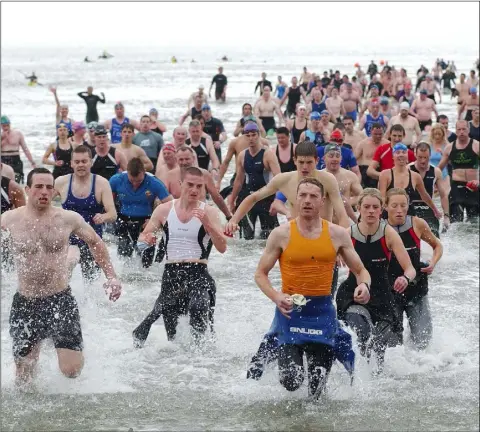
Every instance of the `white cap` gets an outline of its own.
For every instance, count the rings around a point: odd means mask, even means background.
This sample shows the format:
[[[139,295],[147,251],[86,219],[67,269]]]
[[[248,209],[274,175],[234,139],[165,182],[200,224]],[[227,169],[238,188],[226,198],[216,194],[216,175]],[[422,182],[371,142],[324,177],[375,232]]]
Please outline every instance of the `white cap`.
[[[410,106],[408,102],[402,102],[400,105],[400,109],[402,110],[406,109],[404,110],[409,110],[410,108]]]

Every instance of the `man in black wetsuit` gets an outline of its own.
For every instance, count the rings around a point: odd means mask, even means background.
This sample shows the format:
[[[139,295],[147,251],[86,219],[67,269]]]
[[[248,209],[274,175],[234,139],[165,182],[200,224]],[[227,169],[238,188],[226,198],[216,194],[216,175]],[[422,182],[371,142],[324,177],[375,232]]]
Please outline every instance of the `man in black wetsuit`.
[[[216,86],[215,91],[215,99],[217,100],[221,99],[224,103],[225,102],[226,96],[226,91],[227,85],[228,83],[227,78],[223,73],[223,67],[219,67],[218,70],[218,74],[217,74],[213,77],[209,91],[209,97],[211,97],[210,94],[212,88],[214,83],[215,83]]]
[[[84,100],[87,106],[86,121],[87,124],[93,121],[98,122],[99,120],[99,116],[97,110],[97,103],[100,102],[105,104],[106,100],[103,92],[99,93],[103,96],[101,98],[97,95],[93,95],[93,87],[89,86],[87,89],[87,92],[78,92],[78,96]]]
[[[296,108],[300,101],[302,96],[306,105],[307,103],[305,90],[300,86],[298,86],[298,81],[297,77],[292,77],[291,84],[292,82],[292,86],[287,88],[283,97],[280,102],[280,109],[283,104],[288,97],[287,107],[285,112],[285,116],[289,118],[296,112]]]
[[[221,144],[226,141],[227,137],[222,121],[212,116],[211,109],[207,103],[202,106],[202,116],[205,122],[205,126],[203,131],[210,136],[213,142],[215,149],[216,153],[220,163],[222,162]]]
[[[272,83],[268,80],[266,78],[266,73],[264,72],[261,74],[262,80],[258,81],[255,88],[254,93],[255,95],[258,88],[260,88],[260,96],[263,95],[263,89],[265,86],[269,86],[271,90],[273,88]]]

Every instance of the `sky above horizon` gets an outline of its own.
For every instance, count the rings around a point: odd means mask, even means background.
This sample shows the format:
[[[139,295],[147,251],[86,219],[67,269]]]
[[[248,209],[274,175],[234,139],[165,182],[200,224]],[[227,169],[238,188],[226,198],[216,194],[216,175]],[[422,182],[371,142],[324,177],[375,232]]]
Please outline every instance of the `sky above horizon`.
[[[480,31],[479,3],[341,3],[207,3],[49,3],[1,3],[1,38],[2,48],[17,47],[35,47],[90,46],[94,47],[137,46],[175,47],[179,46],[206,47],[252,46],[259,45],[263,47],[307,47],[318,34],[317,45],[327,43],[331,46],[354,47],[362,46],[385,47],[414,46],[419,44],[419,36],[431,46],[442,46],[447,49],[471,44],[478,46]],[[373,12],[380,13],[384,16],[394,17],[391,22],[379,21],[377,35],[372,35],[370,22],[374,16]],[[460,17],[459,8],[464,8],[467,19],[461,29],[451,20],[452,16]],[[295,10],[307,12],[308,19],[304,20],[300,14],[293,14],[299,19],[295,22],[290,14]],[[217,25],[214,20],[216,13],[222,17]],[[280,26],[282,14],[286,25]],[[313,21],[318,16],[318,25]]]

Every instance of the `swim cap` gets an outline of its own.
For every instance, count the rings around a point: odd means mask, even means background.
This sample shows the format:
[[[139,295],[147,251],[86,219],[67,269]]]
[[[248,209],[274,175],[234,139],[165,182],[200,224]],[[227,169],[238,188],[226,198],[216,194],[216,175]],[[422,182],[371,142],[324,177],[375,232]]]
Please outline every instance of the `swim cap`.
[[[301,109],[302,109],[306,110],[306,106],[302,104],[297,106],[297,111]]]
[[[66,123],[62,121],[60,122],[56,125],[57,130],[58,129],[61,127],[64,127],[68,129],[68,127]]]
[[[107,135],[107,129],[102,125],[97,125],[97,126],[95,130],[95,134],[96,136]]]
[[[400,110],[409,110],[410,108],[410,106],[408,102],[402,102],[400,105]]]
[[[475,87],[471,87],[470,89],[470,93],[477,93],[477,88]]]
[[[424,89],[420,90],[419,94],[420,93],[421,94],[425,94],[426,95],[427,94],[427,90]]]
[[[320,115],[327,115],[329,116],[330,114],[328,110],[324,110],[320,112]]]
[[[119,102],[116,103],[114,107],[115,109],[120,108],[124,108],[124,107],[123,103],[119,101]]]
[[[176,149],[174,144],[172,143],[168,143],[164,145],[163,148],[164,151],[169,151],[176,152]]]
[[[317,112],[315,111],[310,114],[310,120],[319,120],[321,119],[321,115]]]
[[[207,104],[203,104],[202,107],[202,111],[205,110],[211,110],[210,106]]]
[[[379,87],[376,85],[374,85],[370,88],[373,89],[377,89],[378,91]]]
[[[88,122],[87,129],[91,131],[96,129],[98,125],[98,122],[94,121],[93,121],[89,123]]]
[[[247,123],[249,124],[245,125],[243,132],[245,133],[252,132],[257,132],[259,131],[258,127],[256,123]]]
[[[330,139],[335,142],[343,142],[343,134],[340,129],[335,129],[331,134]]]
[[[389,104],[389,101],[387,97],[382,97],[380,101],[380,104]]]
[[[393,147],[392,152],[395,153],[397,151],[407,151],[408,149],[406,145],[400,142],[401,143],[398,143]]]
[[[2,116],[1,117],[1,122],[2,126],[4,124],[10,124],[10,121],[8,117],[4,115]]]
[[[78,121],[73,123],[72,128],[75,131],[85,129],[86,129],[86,127],[83,121]]]
[[[149,114],[158,114],[158,112],[156,108],[152,108],[149,110]]]
[[[341,147],[334,143],[330,143],[326,145],[324,150],[324,154],[326,154],[331,151],[337,151],[341,153]]]

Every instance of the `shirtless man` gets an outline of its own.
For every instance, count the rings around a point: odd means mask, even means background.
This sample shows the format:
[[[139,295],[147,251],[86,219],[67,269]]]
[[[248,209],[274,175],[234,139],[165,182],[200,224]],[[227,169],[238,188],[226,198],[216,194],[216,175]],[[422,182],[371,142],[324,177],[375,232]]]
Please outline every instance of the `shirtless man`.
[[[255,116],[261,119],[265,131],[274,130],[276,129],[276,126],[274,118],[274,111],[277,115],[279,120],[279,125],[282,125],[283,116],[278,105],[275,102],[271,96],[271,91],[270,87],[266,86],[263,89],[263,94],[257,101],[254,106],[254,110]]]
[[[128,123],[132,125],[135,129],[140,130],[140,125],[138,121],[129,118],[125,116],[125,110],[124,106],[122,102],[117,102],[114,106],[115,113],[115,117],[104,122],[104,127],[110,131],[111,144],[117,144],[121,142],[121,128],[123,124]]]
[[[121,288],[110,260],[107,248],[100,238],[79,214],[52,206],[51,202],[55,192],[53,175],[47,168],[37,168],[28,173],[26,191],[29,199],[26,206],[4,213],[1,219],[2,235],[8,235],[18,274],[19,283],[18,292],[14,295],[10,317],[10,333],[13,339],[13,352],[16,365],[16,383],[20,385],[29,383],[33,377],[40,352],[40,344],[43,339],[52,338],[57,352],[59,368],[66,377],[75,378],[80,374],[83,366],[83,342],[78,307],[69,287],[70,262],[66,259],[70,235],[74,234],[87,243],[96,261],[103,270],[108,281],[103,285],[111,301],[115,301],[121,296]]]
[[[19,151],[21,146],[23,151],[33,168],[35,168],[36,164],[33,159],[29,149],[26,144],[23,134],[18,130],[12,129],[10,121],[7,116],[3,115],[1,118],[1,127],[2,131],[1,138],[1,161],[6,164],[12,167],[15,173],[15,182],[23,184],[24,175],[23,168],[23,163],[20,157]]]
[[[462,107],[464,100],[468,98],[470,89],[471,87],[466,80],[466,76],[463,72],[460,76],[460,82],[456,85],[455,89],[456,89],[457,98],[458,110]]]
[[[471,87],[477,87],[479,83],[479,81],[476,75],[475,69],[470,71],[470,76],[467,80],[467,84]]]
[[[371,109],[372,101],[377,102],[378,102],[380,95],[378,86],[375,85],[371,87],[369,94],[366,99],[361,110],[359,115],[359,119],[362,120],[363,116],[366,111]]]
[[[120,150],[124,155],[126,159],[127,164],[132,159],[136,157],[141,159],[144,165],[146,172],[150,172],[154,169],[154,165],[143,149],[139,146],[133,144],[134,130],[134,126],[128,123],[122,124],[121,133],[122,141],[116,148]]]
[[[163,182],[164,182],[164,178],[168,172],[172,170],[178,166],[176,158],[176,149],[174,143],[167,143],[162,147],[163,161],[165,163],[158,164],[156,169],[155,176]]]
[[[9,178],[11,180],[15,181],[15,173],[12,167],[4,163],[0,163],[0,168],[1,176]]]
[[[377,184],[376,179],[373,179],[367,175],[367,171],[376,150],[380,145],[387,144],[390,142],[383,137],[383,126],[378,123],[373,123],[371,131],[371,137],[368,137],[359,142],[354,152],[362,177],[362,186],[365,188],[371,187],[376,188]]]
[[[460,108],[459,109],[458,118],[460,121],[462,113],[466,110],[466,114],[464,119],[468,122],[472,120],[472,115],[473,111],[479,107],[479,98],[477,92],[477,87],[471,87],[469,95],[464,100]]]
[[[407,101],[400,104],[400,113],[397,115],[392,117],[389,123],[385,136],[389,136],[390,130],[393,125],[397,124],[401,124],[405,130],[406,134],[403,143],[410,148],[415,146],[420,141],[421,137],[421,132],[418,120],[414,117],[409,115],[410,106]],[[415,136],[415,141],[414,138],[414,134]]]
[[[341,195],[345,208],[347,214],[353,222],[357,222],[357,218],[353,209],[353,207],[357,205],[357,201],[362,189],[360,182],[356,174],[351,171],[341,167],[341,148],[335,144],[329,144],[325,147],[324,158],[325,166],[324,170],[334,176],[338,183]],[[339,224],[335,214],[334,213],[333,222]]]
[[[427,90],[421,89],[419,98],[414,101],[410,109],[409,113],[413,116],[418,120],[421,131],[424,131],[426,126],[432,126],[432,113],[435,113],[435,118],[439,116],[436,107],[435,102],[431,99],[427,97]]]
[[[400,74],[397,78],[394,84],[394,95],[397,101],[399,101],[401,97],[405,94],[405,86],[409,83],[411,88],[411,81],[408,77],[407,75],[407,71],[403,68],[401,69],[400,70]]]
[[[201,101],[201,105],[206,104],[208,103],[208,99],[207,95],[204,91],[204,87],[203,85],[199,85],[198,90],[197,92],[193,92],[190,96],[187,105],[187,106],[189,110],[191,106],[197,96],[199,97]]]
[[[349,147],[355,152],[356,147],[358,146],[359,142],[365,139],[366,137],[365,133],[354,128],[354,119],[347,114],[343,119],[343,123],[345,127],[344,138],[344,146],[348,148]]]
[[[324,171],[320,171],[316,170],[318,159],[316,146],[312,143],[307,141],[299,143],[295,150],[295,162],[297,167],[297,171],[282,173],[276,176],[264,187],[250,195],[240,204],[231,220],[226,225],[225,231],[227,235],[231,235],[239,229],[239,222],[258,201],[280,192],[285,196],[290,203],[296,203],[296,194],[299,182],[302,178],[309,177],[314,177],[323,184],[325,191],[325,207],[321,213],[321,217],[331,222],[334,210],[338,218],[339,224],[346,228],[350,226],[350,222],[345,210],[343,202],[340,195],[338,183],[333,175]],[[295,211],[293,208],[292,216],[296,217]]]
[[[179,198],[181,194],[181,187],[187,168],[194,166],[194,151],[190,146],[185,145],[178,148],[176,154],[178,166],[167,173],[162,179],[163,182],[168,190],[175,199]],[[204,174],[206,192],[210,194],[211,198],[218,207],[224,214],[227,219],[231,219],[231,214],[226,204],[216,188],[211,174],[207,170],[201,169]],[[200,200],[205,201],[205,190]]]
[[[346,111],[344,107],[343,100],[339,95],[339,91],[335,86],[331,92],[331,96],[325,101],[326,107],[330,114],[330,117],[333,122],[341,121],[341,116],[346,114]]]
[[[353,120],[354,123],[357,118],[357,111],[358,107],[361,103],[361,98],[358,92],[353,90],[353,86],[352,83],[348,82],[345,87],[345,91],[341,92],[340,96],[343,101],[344,110],[346,115],[350,116]]]
[[[426,90],[427,92],[427,97],[431,99],[436,103],[435,96],[436,92],[439,96],[439,103],[441,103],[441,94],[438,87],[436,82],[433,80],[432,75],[428,74],[427,73],[425,81],[422,82],[420,86],[420,90]]]
[[[312,78],[312,73],[308,72],[306,65],[303,69],[303,71],[300,77],[300,84],[306,92],[308,89],[308,85]]]

